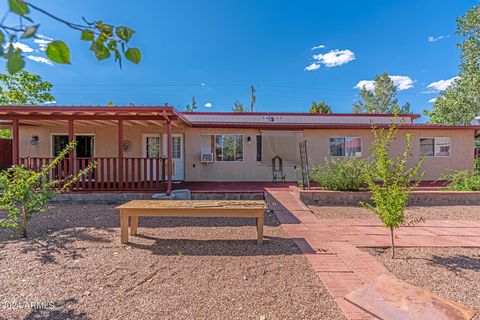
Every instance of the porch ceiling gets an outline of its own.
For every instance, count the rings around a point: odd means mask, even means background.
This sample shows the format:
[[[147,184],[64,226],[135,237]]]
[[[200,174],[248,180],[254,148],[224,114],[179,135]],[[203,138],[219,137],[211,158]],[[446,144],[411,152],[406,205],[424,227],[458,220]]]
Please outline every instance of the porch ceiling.
[[[116,126],[118,120],[123,120],[124,125],[129,126],[137,126],[150,127],[152,126],[163,127],[167,121],[171,121],[172,125],[177,126],[181,123],[190,124],[187,120],[172,107],[166,106],[157,107],[117,106],[113,107],[99,106],[88,107],[78,106],[0,106],[0,119],[4,121],[18,120],[20,124],[35,125],[57,125],[61,122],[64,123],[69,120],[74,120],[79,125],[101,125]]]

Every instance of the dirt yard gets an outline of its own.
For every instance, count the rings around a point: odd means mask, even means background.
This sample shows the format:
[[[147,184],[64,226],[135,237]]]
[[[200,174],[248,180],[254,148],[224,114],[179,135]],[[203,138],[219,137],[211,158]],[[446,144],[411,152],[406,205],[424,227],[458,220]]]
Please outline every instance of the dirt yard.
[[[31,233],[28,239],[23,239],[11,230],[0,230],[0,319],[240,319],[345,319],[334,301],[292,241],[287,239],[274,217],[267,215],[265,232],[266,240],[263,246],[256,245],[256,232],[253,219],[219,219],[139,218],[139,236],[131,238],[131,245],[121,245],[119,239],[119,219],[112,206],[102,205],[56,205],[36,217],[30,223]]]
[[[406,220],[411,221],[420,218],[427,220],[467,220],[480,221],[480,206],[413,206],[407,208],[405,212]],[[327,218],[355,218],[378,219],[373,212],[365,208],[358,206],[310,206],[310,208],[317,217],[326,219]]]
[[[393,273],[397,277],[413,285],[425,288],[435,293],[464,304],[477,310],[480,310],[480,248],[423,248],[397,248],[396,252],[397,258],[391,260],[391,251],[382,249],[364,249],[373,255]],[[478,313],[474,319],[480,319],[480,315]]]

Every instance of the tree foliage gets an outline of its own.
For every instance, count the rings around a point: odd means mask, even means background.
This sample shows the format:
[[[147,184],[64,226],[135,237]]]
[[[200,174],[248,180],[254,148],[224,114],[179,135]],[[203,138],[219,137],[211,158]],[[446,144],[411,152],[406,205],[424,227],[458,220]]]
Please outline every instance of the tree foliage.
[[[480,6],[476,6],[471,9],[463,16],[457,19],[457,27],[456,34],[466,38],[462,43],[458,45],[461,51],[461,55],[460,74],[452,84],[439,94],[431,111],[424,111],[424,114],[430,117],[429,122],[433,123],[466,125],[470,123],[475,117],[480,115]]]
[[[195,98],[193,95],[192,99],[191,104],[188,104],[185,109],[186,112],[194,112],[197,108],[197,103]]]
[[[396,157],[390,156],[390,149],[392,144],[396,139],[398,130],[398,126],[392,122],[390,126],[387,130],[374,127],[372,130],[374,137],[371,147],[373,168],[367,175],[367,184],[372,193],[371,200],[374,205],[361,202],[363,206],[373,211],[390,231],[392,251],[392,259],[395,255],[394,229],[398,228],[404,221],[404,211],[408,201],[409,195],[414,187],[417,186],[423,177],[424,173],[420,173],[420,169],[423,163],[423,158],[418,161],[413,165],[409,167],[406,160],[410,157],[412,134],[405,134],[406,146],[404,151]]]
[[[237,100],[237,101],[234,102],[234,105],[232,109],[233,112],[247,112],[246,108],[245,107],[241,102]]]
[[[37,38],[37,32],[40,26],[28,15],[33,11],[61,23],[70,28],[80,32],[79,39],[90,42],[90,49],[99,61],[113,56],[115,61],[122,67],[122,56],[134,63],[138,64],[141,59],[141,53],[139,49],[128,47],[128,44],[135,31],[127,26],[115,26],[110,24],[104,23],[100,20],[90,22],[83,18],[83,23],[81,24],[70,22],[63,19],[42,8],[23,0],[8,0],[9,10],[7,14],[11,13],[19,16],[19,25],[8,25],[4,23],[6,16],[0,23],[0,55],[7,60],[7,69],[10,74],[13,74],[24,68],[25,63],[23,53],[20,49],[15,47],[14,43],[22,39]],[[46,54],[48,58],[57,63],[62,64],[71,64],[71,58],[70,50],[67,44],[60,40],[53,40],[48,45],[46,49]],[[7,46],[5,52],[3,46]]]
[[[25,238],[28,234],[27,222],[31,219],[33,215],[46,209],[48,201],[54,198],[57,194],[68,190],[71,185],[95,166],[95,163],[91,163],[87,168],[78,172],[76,176],[69,176],[62,179],[62,187],[59,189],[60,181],[48,178],[49,172],[55,172],[59,162],[62,161],[75,146],[75,142],[71,142],[50,164],[43,166],[41,170],[37,172],[30,168],[23,165],[19,166],[14,166],[5,171],[0,171],[0,188],[2,195],[0,198],[0,209],[7,212],[6,218],[0,218],[0,227],[9,227],[14,228],[20,231]]]
[[[316,101],[312,101],[312,104],[309,112],[312,113],[332,113],[332,110],[330,106],[323,101],[316,103]]]
[[[361,100],[354,103],[352,111],[355,113],[378,113],[403,114],[410,113],[410,104],[407,103],[400,107],[398,103],[398,99],[396,97],[397,90],[392,80],[389,76],[387,72],[385,72],[374,77],[374,86],[373,90],[368,90],[364,85],[360,92]]]
[[[51,82],[43,81],[41,77],[23,70],[22,70],[12,75],[10,74],[0,74],[0,105],[18,106],[19,105],[37,105],[42,103],[54,101],[54,97],[50,93],[52,86]],[[0,138],[10,138],[11,136],[10,130],[6,129],[0,129]]]
[[[0,74],[0,105],[18,106],[21,105],[36,105],[47,102],[51,102],[56,100],[50,92],[52,88],[52,84],[47,81],[43,81],[40,75],[32,74],[24,70],[22,70],[12,75],[10,74]]]

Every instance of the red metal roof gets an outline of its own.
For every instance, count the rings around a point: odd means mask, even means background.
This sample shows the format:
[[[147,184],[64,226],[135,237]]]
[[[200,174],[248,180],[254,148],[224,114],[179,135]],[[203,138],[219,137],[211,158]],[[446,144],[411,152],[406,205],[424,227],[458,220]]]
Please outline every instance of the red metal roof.
[[[352,123],[350,124],[338,123],[328,124],[330,123],[314,124],[277,124],[279,123],[271,124],[267,123],[263,124],[253,123],[239,123],[237,122],[216,124],[211,122],[207,122],[203,123],[199,122],[193,122],[192,127],[215,128],[242,128],[275,129],[288,129],[292,130],[311,129],[372,129],[372,124],[363,124]],[[470,125],[466,126],[462,125],[451,125],[429,124],[400,124],[398,128],[405,129],[429,129],[452,130],[480,130],[480,125]],[[381,128],[386,128],[390,126],[387,124],[377,124],[376,127]]]
[[[393,117],[393,114],[373,114],[361,113],[357,114],[339,113],[326,114],[306,113],[266,112],[241,113],[237,112],[178,112],[173,106],[0,106],[0,120],[27,119],[64,119],[68,117],[75,119],[93,119],[97,117],[109,117],[140,119],[155,119],[150,117],[162,117],[166,116],[183,121],[189,126],[207,128],[249,128],[278,130],[285,129],[295,130],[308,129],[371,129],[371,123],[329,123],[291,123],[285,122],[281,123],[229,121],[213,121],[193,120],[186,118],[190,115],[217,116],[280,116],[286,117],[290,116],[345,117],[369,117],[374,118]],[[428,129],[451,130],[480,130],[480,125],[471,125],[467,126],[430,124],[415,124],[410,123],[399,126],[403,129]],[[397,116],[415,119],[421,116],[417,114],[403,114]],[[386,123],[376,125],[380,127],[389,127]]]
[[[356,113],[320,113],[300,112],[294,113],[296,112],[179,112],[182,114],[187,115],[203,115],[207,114],[212,115],[218,115],[241,116],[247,115],[282,116],[322,116],[329,117],[333,116],[338,117],[344,116],[369,117],[394,117],[396,114],[388,114]],[[398,114],[395,116],[402,117],[410,117],[412,120],[420,118],[420,114]]]

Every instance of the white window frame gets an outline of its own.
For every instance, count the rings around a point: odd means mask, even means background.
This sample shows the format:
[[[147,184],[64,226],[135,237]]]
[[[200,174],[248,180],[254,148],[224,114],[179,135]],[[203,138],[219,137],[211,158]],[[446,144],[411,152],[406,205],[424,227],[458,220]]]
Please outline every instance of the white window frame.
[[[338,158],[359,158],[363,157],[363,137],[357,136],[336,136],[332,137],[329,137],[328,142],[328,153],[329,157]],[[359,156],[354,155],[350,156],[349,155],[339,156],[331,155],[330,144],[330,140],[333,139],[346,139],[348,138],[355,139],[359,138],[361,142],[360,147],[361,150],[360,151],[361,155]]]
[[[421,157],[430,158],[448,158],[452,156],[453,150],[453,145],[452,138],[449,136],[429,136],[427,137],[420,137],[418,141],[419,141],[419,146],[420,152],[419,152]],[[435,155],[435,148],[436,144],[435,139],[437,139],[438,138],[448,138],[450,142],[450,150],[449,155]],[[433,155],[430,156],[421,154],[421,139],[433,139],[434,141],[434,146]]]
[[[244,134],[230,133],[226,134],[220,133],[218,134],[213,134],[214,138],[214,147],[213,152],[214,158],[214,162],[223,163],[239,163],[244,162],[245,158],[245,149]],[[227,160],[223,160],[223,145],[222,148],[222,160],[217,160],[216,153],[216,142],[217,136],[241,136],[242,138],[242,160],[233,160],[231,161]]]

